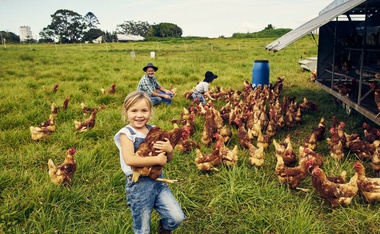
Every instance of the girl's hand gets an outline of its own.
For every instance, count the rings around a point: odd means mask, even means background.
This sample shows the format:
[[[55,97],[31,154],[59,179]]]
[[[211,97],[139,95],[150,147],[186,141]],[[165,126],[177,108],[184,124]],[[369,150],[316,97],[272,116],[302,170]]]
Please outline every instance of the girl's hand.
[[[155,157],[153,158],[155,158],[159,161],[157,161],[158,165],[163,166],[167,163],[167,157],[164,152],[162,152]]]
[[[171,153],[173,150],[173,148],[168,138],[165,138],[165,141],[158,141],[154,143],[153,147],[157,149],[156,152],[159,153],[163,153],[161,152],[167,153]]]

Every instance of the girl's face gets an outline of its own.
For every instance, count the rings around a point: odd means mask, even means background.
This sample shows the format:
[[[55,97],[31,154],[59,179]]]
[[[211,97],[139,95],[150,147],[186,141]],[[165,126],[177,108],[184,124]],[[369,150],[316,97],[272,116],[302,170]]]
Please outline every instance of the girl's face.
[[[151,77],[153,76],[155,71],[154,70],[152,67],[148,67],[146,70],[146,72],[150,78]]]
[[[127,115],[131,126],[135,128],[135,129],[139,129],[144,128],[146,123],[150,120],[151,111],[148,105],[146,100],[142,99],[140,100],[139,100],[127,110]]]

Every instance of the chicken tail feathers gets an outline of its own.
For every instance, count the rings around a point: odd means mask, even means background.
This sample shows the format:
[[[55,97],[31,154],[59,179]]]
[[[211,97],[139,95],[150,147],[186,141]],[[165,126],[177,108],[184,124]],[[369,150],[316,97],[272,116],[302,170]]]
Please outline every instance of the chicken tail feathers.
[[[50,158],[48,161],[48,164],[49,172],[55,171],[56,169],[56,167],[54,163]]]

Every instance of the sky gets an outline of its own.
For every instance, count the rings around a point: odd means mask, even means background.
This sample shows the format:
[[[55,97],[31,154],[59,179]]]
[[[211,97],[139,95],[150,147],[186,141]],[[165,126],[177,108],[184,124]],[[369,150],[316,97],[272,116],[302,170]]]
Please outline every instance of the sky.
[[[222,36],[231,37],[233,33],[242,33],[262,31],[269,23],[276,28],[289,28],[293,29],[316,17],[320,11],[334,0],[266,0],[262,1],[256,0],[107,0],[0,0],[0,31],[12,32],[19,36],[19,26],[29,26],[35,39],[39,38],[38,34],[53,21],[51,17],[57,10],[64,9],[73,11],[83,16],[91,12],[97,17],[100,23],[98,27],[102,30],[111,32],[116,31],[117,25],[122,24],[126,21],[142,21],[151,24],[158,24],[164,22],[175,24],[183,30],[182,36],[197,36],[214,38]]]

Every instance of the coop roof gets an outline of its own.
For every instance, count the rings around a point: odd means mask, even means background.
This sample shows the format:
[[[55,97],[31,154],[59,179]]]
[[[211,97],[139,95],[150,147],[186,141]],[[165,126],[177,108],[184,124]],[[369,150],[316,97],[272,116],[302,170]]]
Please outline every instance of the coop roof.
[[[123,34],[117,34],[118,41],[137,41],[144,40],[145,38],[141,36],[135,35],[130,35],[132,34],[127,35]]]
[[[297,28],[289,32],[266,46],[266,49],[276,52],[282,49],[293,42],[312,32],[313,31],[329,22],[335,18],[347,12],[361,4],[367,1],[365,0],[336,0],[331,3],[322,10],[317,17],[303,24]],[[361,8],[356,11],[358,12],[350,12],[353,13],[360,13],[360,11],[365,9],[365,4],[363,9]],[[370,0],[366,2],[380,2],[378,1]],[[363,14],[365,12],[361,12]]]

